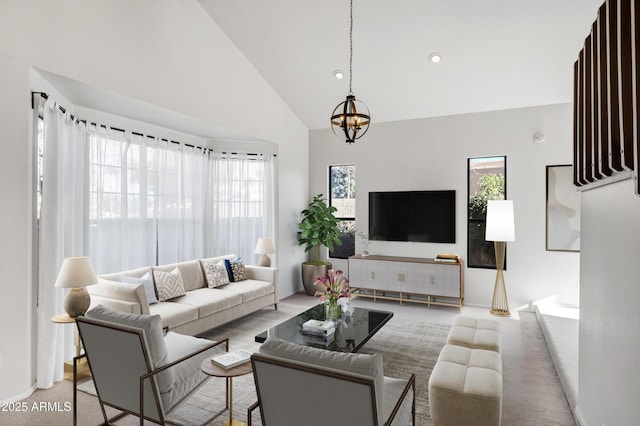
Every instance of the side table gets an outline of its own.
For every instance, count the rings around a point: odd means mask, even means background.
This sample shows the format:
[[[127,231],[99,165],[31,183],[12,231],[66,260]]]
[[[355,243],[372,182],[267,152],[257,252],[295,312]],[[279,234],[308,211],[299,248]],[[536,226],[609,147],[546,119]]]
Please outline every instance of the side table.
[[[90,370],[88,366],[86,358],[83,358],[78,361],[77,368],[77,379],[81,379],[90,376]],[[51,318],[51,322],[59,324],[75,324],[75,318],[70,317],[68,314],[64,313],[55,316]],[[64,380],[73,381],[73,360],[71,360],[64,363]],[[76,340],[76,357],[79,357],[81,353],[81,342],[79,334],[76,328],[75,332]]]
[[[234,367],[226,369],[215,364],[211,361],[210,357],[207,357],[201,364],[201,368],[203,372],[210,376],[217,377],[222,377],[226,378],[227,396],[227,404],[229,411],[229,420],[223,426],[247,426],[247,423],[236,420],[233,419],[233,385],[232,381],[234,377],[236,377],[248,374],[252,372],[252,365],[250,360],[244,363]]]

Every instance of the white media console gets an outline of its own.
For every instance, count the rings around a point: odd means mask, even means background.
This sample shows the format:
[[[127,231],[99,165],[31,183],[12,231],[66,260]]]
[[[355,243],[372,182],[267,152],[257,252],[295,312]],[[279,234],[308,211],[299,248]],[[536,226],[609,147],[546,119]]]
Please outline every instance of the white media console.
[[[434,259],[423,258],[381,256],[372,255],[367,256],[356,255],[349,257],[349,269],[348,274],[351,291],[354,295],[376,299],[396,300],[400,302],[410,302],[449,306],[461,308],[464,302],[464,261],[454,262],[441,262]]]

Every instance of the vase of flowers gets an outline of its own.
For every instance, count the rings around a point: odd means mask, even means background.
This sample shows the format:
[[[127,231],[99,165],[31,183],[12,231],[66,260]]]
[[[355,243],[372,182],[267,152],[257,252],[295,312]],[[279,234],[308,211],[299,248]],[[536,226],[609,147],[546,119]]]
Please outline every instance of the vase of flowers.
[[[326,302],[326,307],[325,318],[329,320],[335,320],[341,318],[341,307],[338,301],[341,298],[346,297],[350,297],[350,293],[348,283],[348,279],[344,275],[342,270],[333,271],[332,269],[328,271],[327,277],[318,276],[314,284],[320,289],[316,291],[316,296],[320,296],[321,300]]]

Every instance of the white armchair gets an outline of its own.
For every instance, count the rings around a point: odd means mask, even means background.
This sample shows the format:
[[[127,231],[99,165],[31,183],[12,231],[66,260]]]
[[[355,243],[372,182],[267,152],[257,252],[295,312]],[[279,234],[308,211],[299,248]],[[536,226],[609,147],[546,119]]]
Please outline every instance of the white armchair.
[[[340,353],[298,345],[270,337],[252,357],[253,371],[259,401],[249,408],[248,417],[250,426],[252,411],[259,407],[264,426],[287,426],[291,425],[322,426],[329,424],[346,424],[353,426],[402,425],[415,424],[415,374],[407,380],[384,377],[381,356],[355,353]]]
[[[144,419],[164,425],[169,414],[210,377],[200,370],[200,365],[205,358],[228,349],[228,339],[213,342],[208,340],[169,332],[164,336],[160,316],[127,314],[99,306],[86,313],[86,317],[78,317],[76,321],[106,425],[128,414],[138,416],[142,426]],[[105,406],[112,407],[122,412],[109,420],[106,414]],[[207,422],[222,414],[223,410],[211,417]]]

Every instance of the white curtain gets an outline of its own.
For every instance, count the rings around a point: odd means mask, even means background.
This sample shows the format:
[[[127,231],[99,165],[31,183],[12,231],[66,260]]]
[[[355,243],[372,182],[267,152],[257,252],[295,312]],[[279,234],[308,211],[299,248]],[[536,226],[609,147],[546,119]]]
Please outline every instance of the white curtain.
[[[270,155],[228,154],[212,153],[211,180],[214,184],[211,194],[211,215],[213,227],[213,252],[218,254],[235,253],[244,259],[246,263],[255,264],[258,257],[254,252],[258,238],[264,237],[273,239],[274,221],[273,213],[275,200],[274,187],[274,157]]]
[[[41,193],[38,246],[38,295],[37,372],[37,387],[48,388],[63,378],[63,362],[74,357],[74,326],[51,323],[52,317],[63,312],[64,289],[53,287],[61,265],[65,257],[85,255],[88,229],[87,213],[88,203],[87,197],[88,171],[88,138],[84,125],[75,123],[68,115],[62,112],[52,100],[45,101],[41,99],[38,107],[34,109],[34,123],[41,112],[43,119],[43,148],[42,168],[43,182]]]
[[[207,235],[211,234],[211,221],[206,217],[205,204],[208,198],[207,194],[214,182],[209,179],[209,162],[206,150],[191,146],[164,141],[157,141],[155,150],[156,172],[158,207],[157,211],[158,229],[157,241],[158,247],[158,264],[172,263],[187,260],[207,257],[212,255],[205,243]]]
[[[146,172],[147,162],[147,149],[143,139],[134,137],[121,131],[114,131],[104,126],[92,126],[90,130],[90,239],[90,252],[96,273],[110,272],[155,264],[156,256],[154,245],[148,242],[156,240],[156,225],[153,214],[153,200],[147,197],[147,187],[153,184],[153,177]]]
[[[150,265],[171,263],[235,252],[248,263],[255,263],[257,259],[254,250],[258,237],[273,238],[274,220],[274,157],[270,155],[238,154],[226,154],[144,135],[108,130],[104,127],[94,126],[91,130],[90,158],[91,176],[90,184],[91,222],[90,255],[97,273],[115,272]]]

